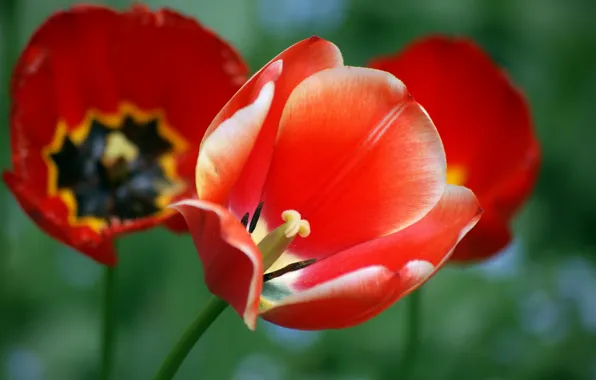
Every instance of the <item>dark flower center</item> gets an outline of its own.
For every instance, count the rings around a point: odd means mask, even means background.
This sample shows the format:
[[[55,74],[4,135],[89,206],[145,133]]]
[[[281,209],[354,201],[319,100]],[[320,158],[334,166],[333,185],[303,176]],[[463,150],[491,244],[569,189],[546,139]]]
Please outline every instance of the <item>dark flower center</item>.
[[[76,201],[76,218],[91,217],[105,220],[108,224],[114,220],[125,221],[154,215],[164,208],[163,199],[179,192],[184,185],[168,176],[162,159],[173,152],[173,143],[160,134],[158,118],[142,123],[127,115],[118,126],[107,125],[95,119],[91,121],[88,134],[79,144],[74,143],[70,136],[66,135],[59,151],[52,153],[50,157],[57,169],[57,189],[70,191]]]

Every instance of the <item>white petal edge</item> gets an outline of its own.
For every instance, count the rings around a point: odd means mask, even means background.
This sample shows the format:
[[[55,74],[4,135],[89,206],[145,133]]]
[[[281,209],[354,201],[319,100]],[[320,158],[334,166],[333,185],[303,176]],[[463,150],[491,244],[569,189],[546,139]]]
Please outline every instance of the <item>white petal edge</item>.
[[[413,285],[404,292],[401,297],[403,297],[410,293],[422,285],[436,273],[449,259],[451,257],[457,246],[465,236],[478,222],[482,216],[482,212],[481,212],[470,220],[460,231],[456,242],[453,246],[442,259],[433,269],[430,273],[419,273],[416,269],[422,269],[419,264],[415,263],[422,261],[428,263],[428,265],[432,266],[432,264],[422,259],[409,261],[399,272],[401,276],[408,277],[412,277]],[[469,189],[463,186],[447,184],[445,188],[445,192],[450,192],[454,194],[461,192],[466,192],[476,198],[473,192]],[[427,271],[431,268],[427,268],[419,272]]]
[[[246,162],[271,106],[276,86],[272,80],[263,86],[254,102],[245,107],[238,110],[229,118],[225,120],[202,142],[198,157],[195,171],[196,175],[196,186],[199,199],[212,200],[213,196],[208,189],[220,188],[224,177],[230,187],[240,175],[242,167],[224,164],[216,165],[214,161],[227,161]],[[221,171],[231,166],[235,171],[222,176]],[[242,144],[234,144],[233,141],[242,141]],[[214,201],[224,201],[218,199]]]
[[[276,308],[293,304],[303,303],[315,300],[328,298],[336,294],[353,294],[358,297],[361,293],[356,290],[364,286],[370,286],[370,283],[375,282],[381,287],[383,282],[390,281],[396,274],[383,265],[371,265],[373,266],[364,267],[352,272],[347,273],[328,281],[315,286],[307,290],[298,292],[288,296],[278,303],[273,303],[271,307],[263,312],[268,312]]]

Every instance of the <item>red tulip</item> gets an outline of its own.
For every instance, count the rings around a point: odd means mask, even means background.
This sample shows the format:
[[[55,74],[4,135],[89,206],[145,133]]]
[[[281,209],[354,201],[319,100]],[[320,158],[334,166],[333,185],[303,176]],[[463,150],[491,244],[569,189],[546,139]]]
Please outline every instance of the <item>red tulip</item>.
[[[184,216],[203,264],[206,282],[211,292],[227,301],[242,316],[249,327],[254,330],[258,315],[276,324],[299,329],[319,329],[348,327],[366,321],[427,280],[446,260],[457,243],[479,219],[481,211],[473,193],[462,186],[446,186],[446,166],[444,150],[437,131],[425,112],[411,97],[401,81],[385,72],[365,68],[345,67],[338,47],[327,41],[314,37],[294,45],[275,58],[249,80],[214,119],[203,140],[196,167],[198,200],[185,200],[174,205]]]
[[[371,62],[370,67],[388,71],[401,79],[419,103],[425,107],[440,133],[447,155],[449,183],[466,186],[475,192],[485,212],[481,221],[460,243],[452,256],[452,260],[468,260],[488,257],[502,250],[511,240],[510,220],[528,197],[536,181],[540,158],[539,146],[534,134],[530,113],[524,97],[511,83],[508,78],[477,45],[468,40],[435,36],[414,43],[397,55],[378,59]]]
[[[4,173],[4,179],[22,207],[41,229],[56,239],[105,264],[114,264],[116,260],[112,239],[121,234],[148,228],[162,222],[178,228],[185,225],[178,215],[166,207],[172,200],[193,195],[194,167],[198,146],[209,123],[225,103],[244,83],[247,70],[242,60],[225,42],[193,20],[169,10],[150,11],[140,5],[121,13],[103,7],[79,6],[52,16],[35,32],[18,61],[12,80],[11,140],[13,171]]]

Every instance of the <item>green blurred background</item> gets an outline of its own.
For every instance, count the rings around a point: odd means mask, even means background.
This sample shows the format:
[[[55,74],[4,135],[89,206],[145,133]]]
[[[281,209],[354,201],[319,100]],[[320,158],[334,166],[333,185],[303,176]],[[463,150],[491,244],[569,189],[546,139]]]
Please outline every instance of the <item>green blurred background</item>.
[[[477,266],[445,268],[423,288],[423,309],[420,351],[413,368],[414,379],[509,379],[554,380],[596,379],[596,154],[596,0],[420,0],[414,1],[360,0],[157,0],[147,2],[153,8],[165,5],[195,17],[228,39],[247,59],[253,71],[295,41],[316,34],[336,42],[349,65],[362,65],[376,55],[396,52],[413,38],[432,32],[470,36],[480,43],[528,94],[544,155],[540,179],[533,197],[516,220],[517,239],[497,258]],[[0,380],[43,380],[96,379],[98,359],[101,267],[45,236],[26,218],[2,183],[0,187],[0,286]],[[248,330],[230,309],[215,323],[184,364],[177,379],[236,380],[346,380],[401,379],[399,363],[404,354],[406,302],[399,303],[368,323],[352,329],[306,333],[281,329],[260,321],[256,333]],[[150,379],[159,363],[208,297],[202,278],[202,271],[189,237],[177,237],[159,229],[121,239],[118,278],[118,335],[115,379]],[[71,0],[0,0],[1,65],[0,167],[10,168],[7,79],[15,56],[37,25],[53,12],[73,4]],[[129,5],[126,0],[109,0],[103,3],[122,9]],[[8,1],[16,6],[11,15]]]

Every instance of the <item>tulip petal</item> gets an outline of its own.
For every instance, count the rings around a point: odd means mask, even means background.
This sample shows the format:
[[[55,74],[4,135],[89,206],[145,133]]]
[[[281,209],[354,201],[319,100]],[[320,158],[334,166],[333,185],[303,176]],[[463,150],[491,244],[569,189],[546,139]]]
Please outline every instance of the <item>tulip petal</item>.
[[[410,96],[404,84],[390,74],[371,69],[348,67],[340,67],[319,72],[302,82],[292,94],[281,118],[279,133],[264,196],[264,220],[270,225],[283,210],[296,209],[310,222],[312,234],[306,239],[297,240],[291,248],[291,252],[303,258],[322,258],[356,244],[401,230],[423,217],[439,200],[444,190],[446,178],[445,154],[437,131],[426,113]]]
[[[502,250],[508,245],[511,240],[511,233],[506,220],[498,217],[493,207],[489,206],[485,209],[492,212],[485,212],[479,222],[474,228],[472,232],[464,237],[451,257],[451,262],[462,261],[480,260]]]
[[[286,298],[282,304],[274,306],[263,313],[262,318],[281,326],[297,329],[308,330],[317,330],[348,327],[341,318],[349,318],[375,307],[375,305],[388,296],[388,291],[392,291],[399,282],[399,275],[382,266],[371,266],[346,274],[328,282],[299,293],[294,294]]]
[[[237,111],[232,116],[221,123],[202,143],[197,162],[195,174],[198,198],[202,200],[221,204],[226,201],[231,189],[238,179],[253,148],[267,114],[270,108],[275,86],[273,82],[268,82],[262,88],[256,100],[251,104]]]
[[[482,212],[476,198],[470,190],[460,186],[448,185],[444,194],[436,206],[421,220],[409,227],[396,233],[355,246],[313,264],[301,270],[284,275],[264,284],[263,295],[267,302],[262,318],[287,327],[305,329],[343,328],[361,323],[373,317],[424,283],[447,261],[457,244],[478,221]]]
[[[179,202],[171,206],[182,214],[186,221],[191,235],[203,265],[205,281],[210,291],[228,302],[244,320],[250,329],[255,330],[259,299],[263,282],[262,275],[263,271],[261,255],[257,247],[240,221],[226,209],[215,203],[193,199]]]
[[[459,184],[469,187],[476,193],[485,210],[485,219],[494,220],[489,227],[488,222],[482,222],[472,234],[481,234],[475,238],[471,236],[464,241],[474,240],[473,249],[463,242],[453,256],[454,259],[478,258],[494,254],[508,242],[508,224],[511,217],[529,195],[536,181],[540,160],[539,148],[533,129],[529,107],[523,95],[512,83],[504,71],[492,62],[489,56],[478,46],[470,40],[440,36],[433,36],[414,42],[399,54],[374,60],[369,66],[390,72],[403,80],[415,98],[426,108],[437,127],[445,146],[449,167],[456,167],[465,170],[465,181]]]
[[[13,173],[7,171],[3,172],[3,178],[8,188],[13,194],[19,204],[25,212],[40,229],[55,239],[90,257],[100,263],[111,266],[116,265],[117,257],[113,242],[112,236],[99,233],[86,226],[70,226],[67,221],[67,209],[63,202],[57,198],[39,197],[32,188],[28,180],[23,180]]]
[[[270,160],[272,155],[280,117],[284,106],[293,89],[302,81],[317,72],[329,68],[343,65],[343,59],[338,48],[330,42],[317,37],[312,37],[295,44],[281,53],[267,64],[248,81],[228,103],[214,120],[207,132],[206,136],[214,132],[224,120],[251,101],[263,80],[276,80],[276,90],[269,113],[265,121],[258,139],[241,176],[238,180],[230,197],[230,208],[238,215],[242,215],[247,212],[252,213],[260,201],[263,186],[269,167]]]

